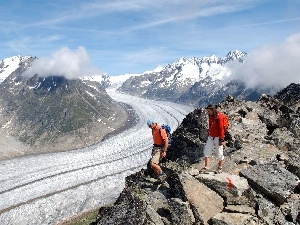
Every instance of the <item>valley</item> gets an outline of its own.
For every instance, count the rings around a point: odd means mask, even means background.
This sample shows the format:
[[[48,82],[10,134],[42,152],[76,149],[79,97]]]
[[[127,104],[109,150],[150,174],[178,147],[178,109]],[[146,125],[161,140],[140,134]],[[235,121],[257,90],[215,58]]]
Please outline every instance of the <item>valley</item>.
[[[107,90],[108,94],[116,101],[130,105],[137,116],[135,124],[121,133],[109,137],[100,143],[92,146],[64,152],[38,154],[19,157],[0,161],[0,180],[1,184],[0,193],[0,221],[4,224],[52,224],[89,210],[114,201],[124,187],[124,178],[130,174],[139,170],[145,166],[150,156],[152,141],[151,133],[146,124],[147,118],[152,118],[158,122],[169,124],[174,130],[193,108],[169,102],[148,100],[118,93],[113,90]]]

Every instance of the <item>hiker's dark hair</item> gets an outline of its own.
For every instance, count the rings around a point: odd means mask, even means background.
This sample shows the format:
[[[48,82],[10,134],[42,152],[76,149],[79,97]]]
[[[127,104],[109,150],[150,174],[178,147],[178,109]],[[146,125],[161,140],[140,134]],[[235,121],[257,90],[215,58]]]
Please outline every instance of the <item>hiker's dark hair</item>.
[[[207,109],[211,109],[213,111],[213,115],[216,116],[217,112],[217,110],[215,106],[211,104],[210,104],[205,108]]]

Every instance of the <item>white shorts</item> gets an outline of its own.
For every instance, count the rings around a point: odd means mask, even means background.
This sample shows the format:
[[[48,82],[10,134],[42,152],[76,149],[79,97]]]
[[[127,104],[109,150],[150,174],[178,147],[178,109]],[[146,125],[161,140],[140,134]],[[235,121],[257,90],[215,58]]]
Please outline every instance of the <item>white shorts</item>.
[[[212,138],[214,137],[209,136],[204,149],[204,156],[206,157],[210,157],[212,153],[213,148],[216,147],[217,158],[220,160],[224,160],[223,149],[223,145],[219,146],[219,137]]]

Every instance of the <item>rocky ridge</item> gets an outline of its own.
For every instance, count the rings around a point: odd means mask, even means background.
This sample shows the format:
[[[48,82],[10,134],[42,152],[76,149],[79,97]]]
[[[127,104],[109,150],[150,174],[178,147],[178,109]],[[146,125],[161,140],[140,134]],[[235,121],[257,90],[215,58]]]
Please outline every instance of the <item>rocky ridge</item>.
[[[290,107],[295,111],[299,113],[300,107],[300,99],[299,84],[292,83],[287,87],[283,89],[273,96],[276,98],[276,99]]]
[[[114,205],[100,208],[97,220],[93,224],[132,224],[136,225],[149,224],[157,225],[174,224],[182,225],[188,224],[239,225],[267,225],[280,224],[291,225],[300,223],[300,137],[299,133],[300,121],[299,110],[291,109],[295,106],[292,102],[290,107],[270,95],[263,95],[255,102],[237,100],[229,96],[218,105],[218,109],[228,114],[231,126],[226,136],[225,161],[222,174],[214,174],[217,164],[217,159],[212,157],[211,171],[207,174],[200,174],[199,169],[203,168],[203,150],[207,136],[207,116],[204,108],[199,108],[187,115],[173,135],[173,143],[168,152],[166,160],[162,163],[163,169],[168,175],[167,183],[158,184],[149,169],[145,169],[126,178],[126,186]],[[287,94],[284,90],[276,95],[278,98]],[[299,90],[300,84],[292,87]]]

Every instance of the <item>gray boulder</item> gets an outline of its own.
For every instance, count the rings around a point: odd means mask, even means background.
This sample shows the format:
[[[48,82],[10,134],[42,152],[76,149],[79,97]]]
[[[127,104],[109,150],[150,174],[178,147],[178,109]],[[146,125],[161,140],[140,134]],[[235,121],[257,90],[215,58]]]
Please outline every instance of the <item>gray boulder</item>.
[[[262,164],[251,167],[241,171],[241,176],[245,177],[252,186],[259,191],[266,195],[279,206],[286,202],[288,197],[295,191],[300,182],[298,178],[293,174],[287,170],[276,164],[267,163],[269,164]]]

